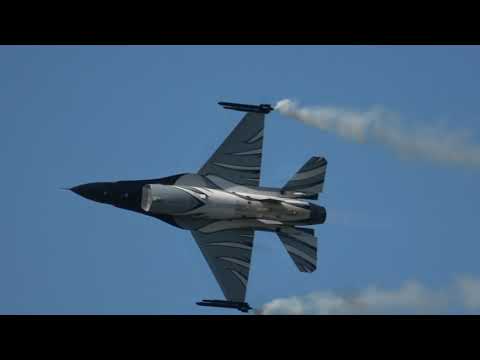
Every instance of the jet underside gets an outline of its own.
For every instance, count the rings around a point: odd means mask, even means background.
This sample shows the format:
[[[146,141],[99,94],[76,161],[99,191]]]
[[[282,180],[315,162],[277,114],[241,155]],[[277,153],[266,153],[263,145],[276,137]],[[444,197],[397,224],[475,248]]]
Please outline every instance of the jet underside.
[[[153,215],[166,215],[171,216],[179,228],[209,233],[223,230],[241,228],[252,228],[256,230],[275,231],[282,227],[320,224],[325,221],[326,213],[324,208],[304,200],[285,197],[279,191],[256,189],[240,186],[232,187],[226,190],[220,188],[207,178],[193,174],[186,174],[177,179],[173,185],[153,184],[145,184],[142,189],[142,210]]]
[[[252,105],[229,103],[220,103],[224,108],[247,113],[226,139],[197,173],[186,173],[155,179],[91,183],[77,186],[70,189],[87,199],[150,216],[182,229],[189,230],[200,249],[223,293],[227,300],[204,300],[196,304],[203,306],[234,308],[245,312],[252,308],[245,302],[250,269],[250,263],[255,231],[268,231],[276,233],[299,271],[309,273],[315,271],[317,260],[317,240],[314,229],[303,227],[324,223],[326,218],[325,208],[309,201],[317,199],[319,193],[323,191],[327,162],[325,158],[317,156],[311,157],[282,188],[260,187],[260,177],[263,143],[264,118],[273,109],[269,104]]]

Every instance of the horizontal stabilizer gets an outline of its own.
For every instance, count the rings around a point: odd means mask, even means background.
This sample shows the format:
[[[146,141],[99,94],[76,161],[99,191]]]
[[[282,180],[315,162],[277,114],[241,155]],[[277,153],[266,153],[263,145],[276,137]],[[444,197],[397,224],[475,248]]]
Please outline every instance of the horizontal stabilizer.
[[[299,228],[292,227],[288,228],[284,228],[276,233],[277,234],[285,247],[288,253],[297,267],[302,272],[312,272],[316,270],[317,256],[317,239],[315,236],[314,230],[310,228]]]
[[[297,197],[316,200],[318,197],[318,193],[323,191],[323,188],[326,174],[327,160],[322,157],[315,156],[309,159],[281,190],[285,194],[290,195],[293,197]]]
[[[252,309],[248,303],[244,302],[227,301],[221,300],[207,300],[205,299],[200,302],[198,302],[195,304],[202,306],[218,307],[227,308],[233,308],[238,310],[242,312],[247,312]]]
[[[268,104],[253,105],[225,102],[219,102],[218,104],[227,109],[246,112],[252,112],[268,114],[270,111],[274,110],[272,106]]]

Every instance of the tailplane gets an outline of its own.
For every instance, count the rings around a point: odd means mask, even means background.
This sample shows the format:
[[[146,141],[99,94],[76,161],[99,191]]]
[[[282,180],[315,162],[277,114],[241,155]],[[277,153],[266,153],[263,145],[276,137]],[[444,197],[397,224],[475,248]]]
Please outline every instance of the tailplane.
[[[282,192],[290,195],[293,197],[299,197],[307,199],[312,199],[316,200],[318,197],[318,193],[323,191],[323,187],[326,173],[327,161],[325,158],[316,156],[309,159],[300,169],[287,183],[281,190]]]
[[[277,232],[277,234],[285,247],[288,253],[297,267],[302,272],[312,272],[316,270],[317,256],[317,239],[315,236],[314,230],[310,228],[306,228],[286,227],[288,228],[283,228]]]

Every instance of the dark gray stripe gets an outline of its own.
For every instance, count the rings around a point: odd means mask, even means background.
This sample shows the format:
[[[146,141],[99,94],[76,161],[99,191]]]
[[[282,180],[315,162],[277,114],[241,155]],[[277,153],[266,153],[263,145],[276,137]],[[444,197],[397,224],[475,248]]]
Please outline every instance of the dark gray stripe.
[[[287,244],[293,247],[297,248],[308,255],[312,257],[316,256],[317,247],[312,246],[301,240],[285,235],[282,234],[282,240]]]
[[[295,254],[291,253],[289,253],[295,263],[301,265],[305,267],[309,270],[313,268],[314,270],[316,267],[316,265],[311,263],[308,261],[300,257]]]
[[[250,259],[241,258],[230,256],[219,256],[221,257],[217,257],[217,259],[225,261],[229,263],[230,264],[235,264],[243,267],[249,269],[250,267]]]
[[[325,158],[319,158],[321,159],[316,158],[312,158],[297,172],[300,173],[312,170],[325,165],[327,164],[327,162]]]
[[[262,128],[253,136],[248,139],[250,140],[244,141],[248,144],[253,144],[259,141],[259,140],[263,140],[263,134],[264,128],[262,125]]]
[[[314,231],[315,233],[314,229],[309,228],[305,228],[297,227],[294,229],[301,231],[310,235],[314,236]]]
[[[299,258],[294,255],[293,255],[299,262],[296,263],[298,268],[300,268],[300,266],[304,269],[300,271],[307,272],[312,272],[317,268],[316,265],[312,265],[309,263],[303,261],[302,263],[298,263],[303,260]],[[296,261],[295,259],[294,261]]]
[[[288,182],[286,186],[282,189],[285,190],[296,189],[300,191],[303,188],[314,187],[312,186],[323,184],[325,179],[324,175],[320,176],[318,176],[314,178],[306,179],[307,180],[292,181]]]

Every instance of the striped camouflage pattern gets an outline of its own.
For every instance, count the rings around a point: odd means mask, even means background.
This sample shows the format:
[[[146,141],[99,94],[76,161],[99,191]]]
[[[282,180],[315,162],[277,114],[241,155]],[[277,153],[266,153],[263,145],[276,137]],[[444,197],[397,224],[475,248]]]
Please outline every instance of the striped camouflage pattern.
[[[302,272],[312,272],[316,270],[317,256],[317,239],[314,234],[314,230],[309,228],[301,228],[289,227],[277,232],[277,233],[285,248],[297,267]]]
[[[307,162],[290,180],[282,189],[282,191],[288,191],[303,192],[309,194],[313,194],[322,192],[325,178],[327,164],[327,160],[322,157],[312,157]]]
[[[245,299],[248,282],[252,249],[253,245],[254,231],[250,228],[242,228],[244,229],[228,230],[208,234],[197,231],[192,231],[192,234],[210,267],[226,298],[231,301],[238,301],[243,302]]]
[[[319,192],[323,191],[327,162],[325,158],[317,156],[305,163],[283,188],[260,187],[265,114],[273,109],[267,104],[255,105],[220,103],[225,108],[248,112],[197,173],[185,173],[153,179],[83,184],[69,189],[85,198],[157,218],[181,229],[190,230],[227,301],[207,301],[207,306],[215,306],[244,309],[249,307],[245,302],[249,276],[254,235],[255,231],[276,232],[299,271],[308,273],[315,271],[317,266],[317,239],[313,230],[301,226],[324,224],[326,217],[326,209],[306,200],[317,200]]]
[[[212,175],[235,184],[240,185],[255,187],[259,186],[262,155],[264,122],[265,114],[261,113],[247,113],[240,122],[211,157],[200,170],[198,174],[208,177]]]

